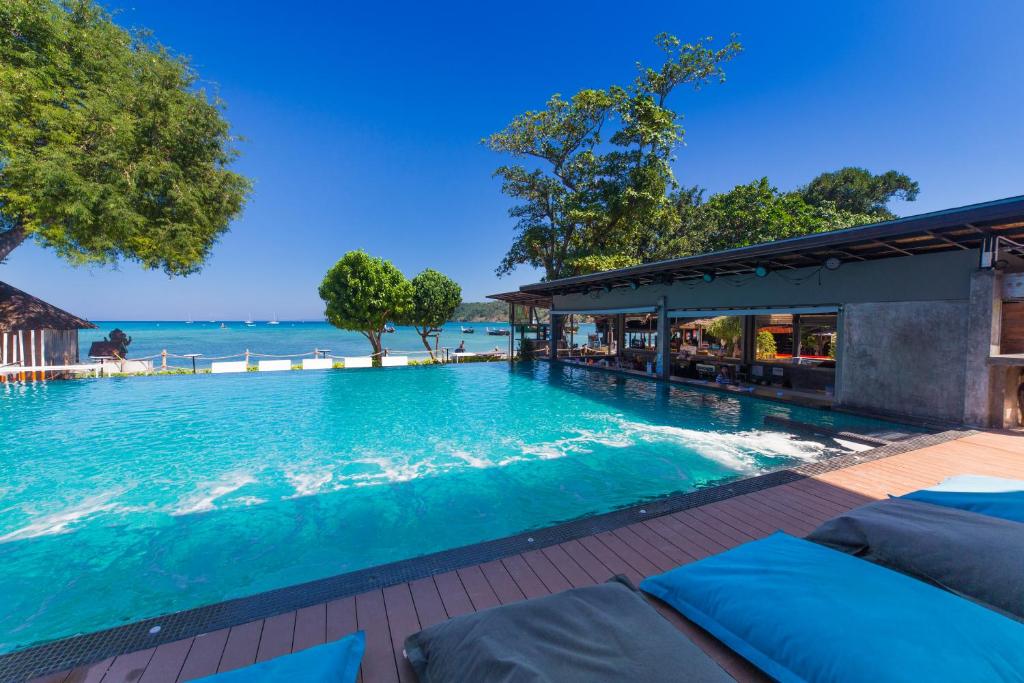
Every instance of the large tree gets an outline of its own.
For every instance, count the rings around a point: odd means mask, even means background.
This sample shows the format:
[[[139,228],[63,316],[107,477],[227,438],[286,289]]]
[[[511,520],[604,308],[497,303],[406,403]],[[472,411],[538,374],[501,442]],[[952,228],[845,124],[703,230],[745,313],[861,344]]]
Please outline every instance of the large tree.
[[[680,114],[668,107],[668,98],[679,85],[698,89],[709,82],[724,80],[723,64],[739,53],[742,46],[734,39],[719,50],[708,47],[705,41],[683,44],[673,36],[661,33],[655,41],[665,54],[665,62],[657,69],[638,65],[639,73],[630,86],[582,90],[566,100],[556,93],[543,109],[518,115],[506,128],[483,141],[490,149],[527,162],[501,166],[494,174],[502,179],[502,191],[519,201],[509,212],[516,221],[516,237],[496,272],[504,275],[522,263],[543,268],[547,280],[572,275],[594,264],[594,258],[620,256],[636,234],[654,224],[672,220],[673,207],[669,192],[675,185],[671,164],[675,150],[683,142],[684,130],[679,124]]]
[[[818,232],[844,228],[874,221],[873,216],[838,210],[827,201],[818,206],[810,205],[797,192],[781,192],[764,177],[744,185],[739,185],[728,192],[712,195],[704,202],[680,205],[679,229],[672,239],[660,242],[650,260],[710,252],[772,241]],[[666,247],[675,253],[669,254],[663,252]]]
[[[434,350],[430,344],[430,337],[439,333],[442,326],[449,321],[462,301],[461,288],[454,280],[433,269],[426,269],[412,279],[412,305],[408,313],[400,322],[411,325],[415,328],[433,361],[435,357]]]
[[[360,332],[370,341],[375,357],[382,353],[381,337],[388,322],[405,320],[413,307],[413,286],[392,263],[383,259],[370,256],[361,250],[347,252],[326,274],[319,288],[319,294],[326,304],[326,319],[337,328]]]
[[[173,275],[186,275],[199,269],[233,218],[239,215],[251,186],[247,179],[227,169],[237,154],[220,102],[197,87],[198,77],[187,61],[156,43],[144,32],[129,33],[113,23],[110,16],[91,0],[3,0],[0,4],[0,261],[29,237],[74,264],[110,264],[124,258]]]
[[[869,215],[884,220],[896,217],[886,206],[894,198],[914,202],[919,192],[919,184],[905,174],[894,170],[876,175],[866,169],[858,167],[845,167],[833,172],[822,173],[799,191],[807,203],[817,206],[830,204],[838,211]]]

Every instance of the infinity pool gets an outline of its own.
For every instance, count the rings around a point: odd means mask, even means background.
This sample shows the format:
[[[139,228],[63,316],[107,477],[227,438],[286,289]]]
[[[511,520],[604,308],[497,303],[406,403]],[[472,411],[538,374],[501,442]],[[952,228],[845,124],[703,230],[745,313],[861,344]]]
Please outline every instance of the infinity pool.
[[[667,495],[825,457],[840,450],[837,444],[764,429],[763,420],[769,413],[848,428],[892,428],[887,423],[655,383],[577,367],[556,367],[540,364],[503,364],[237,375],[131,378],[7,385],[0,389],[0,621],[0,653],[40,642],[525,531]]]

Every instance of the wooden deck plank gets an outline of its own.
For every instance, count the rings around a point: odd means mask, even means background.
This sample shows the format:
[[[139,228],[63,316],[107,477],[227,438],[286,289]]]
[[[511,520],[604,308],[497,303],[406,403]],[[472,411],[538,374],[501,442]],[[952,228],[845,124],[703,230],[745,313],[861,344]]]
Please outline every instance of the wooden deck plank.
[[[156,648],[153,656],[138,683],[172,683],[176,682],[195,639],[194,637],[163,644]]]
[[[544,553],[539,550],[534,550],[521,554],[524,560],[544,585],[549,593],[555,593],[570,589],[574,586],[559,570]]]
[[[63,683],[67,679],[71,672],[66,670],[65,671],[55,672],[39,677],[34,678],[29,680],[28,683]]]
[[[155,647],[137,651],[117,656],[101,679],[102,683],[133,683],[141,678],[155,651]]]
[[[471,600],[457,572],[451,571],[435,575],[434,580],[447,614],[450,618],[473,612],[474,608]]]
[[[664,516],[663,520],[668,524],[680,524],[684,527],[688,527],[691,532],[695,532],[694,541],[704,544],[712,554],[721,552],[736,546],[738,542],[723,534],[715,527],[710,526],[701,519],[691,514],[691,509]],[[684,529],[679,527],[678,532],[683,533]]]
[[[778,513],[758,510],[747,504],[747,500],[732,499],[724,501],[716,513],[732,518],[735,523],[746,524],[748,529],[760,538],[792,525],[788,520],[778,515]]]
[[[296,616],[293,646],[293,651],[299,651],[326,643],[326,603],[321,603],[297,610]]]
[[[756,521],[742,512],[747,509],[742,506],[727,506],[719,504],[714,504],[702,507],[702,512],[734,529],[750,539],[760,538],[775,530],[766,531],[765,527],[772,526],[761,519]]]
[[[366,646],[361,670],[363,682],[398,683],[398,676],[382,591],[378,589],[357,595],[355,599],[358,628],[366,633]]]
[[[432,576],[412,581],[409,585],[420,626],[424,629],[446,620],[448,616],[436,585]]]
[[[211,675],[216,673],[226,644],[230,629],[225,628],[195,637],[178,678],[179,683]]]
[[[296,612],[292,611],[270,617],[265,620],[257,652],[256,661],[260,662],[291,653],[293,648]]]
[[[65,683],[99,683],[115,659],[114,656],[92,664],[80,666],[71,671],[65,680]]]
[[[615,570],[607,566],[584,547],[580,540],[571,540],[560,545],[568,555],[572,559],[593,579],[594,583],[603,583],[616,574]]]
[[[595,579],[569,555],[561,545],[555,545],[542,549],[541,553],[559,572],[573,587],[582,587],[596,584]]]
[[[503,565],[524,596],[528,598],[538,597],[551,594],[544,583],[530,567],[521,555],[514,555],[502,560]]]
[[[635,586],[647,575],[643,570],[639,570],[626,560],[611,549],[595,535],[578,539],[580,544],[611,571],[613,575],[625,575]],[[649,563],[643,567],[646,571],[654,567]]]
[[[403,654],[405,638],[421,630],[411,592],[407,583],[387,587],[383,591],[383,596],[391,638],[391,643],[399,678],[404,683],[416,683],[417,679],[414,672]]]
[[[712,554],[705,547],[698,543],[686,533],[681,533],[678,527],[683,526],[676,521],[675,525],[667,523],[667,518],[661,517],[645,520],[643,524],[670,543],[689,555],[696,561]]]
[[[218,672],[231,671],[255,663],[264,621],[260,620],[236,626],[230,629],[225,647],[218,668]]]
[[[480,568],[501,604],[507,604],[525,599],[525,596],[506,569],[500,560],[496,560],[481,564]]]
[[[340,639],[357,631],[359,627],[357,622],[356,613],[355,597],[351,596],[326,603],[325,608],[325,620],[326,642],[330,642]]]
[[[634,523],[625,528],[630,530],[642,539],[665,555],[677,566],[692,561],[694,557],[659,534],[654,531],[650,526],[644,523]]]
[[[665,572],[677,567],[679,563],[647,541],[629,527],[623,527],[609,532],[625,545],[642,556],[656,567],[659,572]]]
[[[497,606],[501,604],[499,599],[485,577],[479,565],[456,570],[471,601],[475,611]]]
[[[704,506],[688,510],[689,514],[695,519],[699,520],[719,534],[731,540],[736,544],[745,543],[755,538],[755,536],[740,530],[731,524],[731,520],[726,521],[704,509]]]

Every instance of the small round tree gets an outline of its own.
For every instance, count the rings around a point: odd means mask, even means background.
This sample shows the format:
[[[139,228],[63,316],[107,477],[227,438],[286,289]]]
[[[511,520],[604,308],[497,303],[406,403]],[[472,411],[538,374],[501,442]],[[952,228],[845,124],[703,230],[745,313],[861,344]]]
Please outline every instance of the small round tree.
[[[756,357],[760,360],[770,360],[775,358],[777,354],[777,344],[774,337],[770,331],[763,329],[758,331],[756,338]]]
[[[414,326],[432,360],[436,360],[434,352],[430,345],[429,337],[439,332],[442,325],[450,319],[461,302],[461,287],[450,278],[432,269],[426,269],[413,278],[411,283],[413,291],[410,312],[400,322]]]
[[[319,288],[319,294],[326,304],[326,316],[329,322],[338,328],[360,332],[370,341],[375,355],[379,356],[382,351],[381,337],[388,320],[404,320],[412,307],[413,288],[411,284],[393,264],[383,259],[372,257],[360,250],[347,252],[326,274]]]

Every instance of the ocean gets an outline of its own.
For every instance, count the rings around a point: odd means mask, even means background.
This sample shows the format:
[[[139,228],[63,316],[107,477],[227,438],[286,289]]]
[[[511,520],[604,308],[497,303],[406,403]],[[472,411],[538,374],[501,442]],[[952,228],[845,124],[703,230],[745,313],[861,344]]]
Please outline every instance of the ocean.
[[[197,367],[208,367],[212,359],[244,354],[248,350],[254,354],[282,356],[327,350],[333,356],[369,355],[372,351],[369,341],[360,333],[338,329],[324,321],[282,321],[276,326],[262,320],[249,327],[242,321],[95,321],[99,329],[81,331],[79,336],[81,360],[86,363],[91,342],[104,339],[113,329],[120,329],[132,338],[127,357],[134,359],[158,356],[164,350],[173,355],[202,354],[197,360]],[[445,324],[438,345],[454,350],[463,341],[468,352],[508,351],[509,337],[487,335],[487,328],[509,329],[507,323],[465,323],[452,322]],[[394,333],[384,335],[383,343],[391,354],[409,355],[416,359],[426,358],[427,354],[419,336],[412,327],[397,327]],[[171,357],[167,364],[178,367],[191,366],[191,360]],[[593,332],[593,325],[583,325],[577,335],[578,340],[585,343],[587,332]],[[473,329],[473,333],[463,334],[462,328]]]

